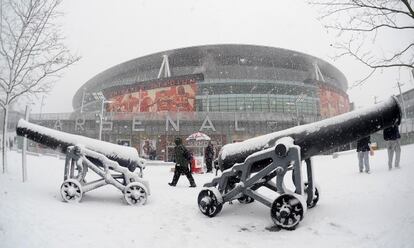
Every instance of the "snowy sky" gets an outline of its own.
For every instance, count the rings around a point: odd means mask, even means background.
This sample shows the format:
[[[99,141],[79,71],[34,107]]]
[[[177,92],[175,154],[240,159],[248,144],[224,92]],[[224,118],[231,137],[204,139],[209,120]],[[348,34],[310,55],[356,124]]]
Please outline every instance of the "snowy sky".
[[[64,32],[69,47],[83,58],[77,64],[68,69],[45,100],[44,113],[72,112],[72,98],[78,88],[88,80],[105,69],[134,58],[165,50],[198,45],[230,43],[260,45],[285,48],[302,52],[327,60],[342,71],[347,78],[350,86],[357,80],[363,78],[369,71],[352,59],[331,60],[335,52],[330,46],[337,38],[323,28],[322,23],[317,20],[317,10],[300,0],[281,1],[269,0],[254,1],[244,0],[233,1],[227,0],[178,0],[174,1],[150,0],[125,0],[121,1],[111,0],[72,0],[63,2],[61,8],[65,14],[62,20]],[[348,90],[349,97],[358,107],[373,104],[375,95],[381,101],[391,94],[397,94],[399,89],[395,87],[398,80],[403,83],[403,91],[414,88],[414,81],[408,70],[390,70],[377,74],[362,86],[355,87]],[[409,38],[394,36],[386,37],[383,43],[391,46]],[[33,112],[40,112],[40,105],[38,102],[33,108]]]

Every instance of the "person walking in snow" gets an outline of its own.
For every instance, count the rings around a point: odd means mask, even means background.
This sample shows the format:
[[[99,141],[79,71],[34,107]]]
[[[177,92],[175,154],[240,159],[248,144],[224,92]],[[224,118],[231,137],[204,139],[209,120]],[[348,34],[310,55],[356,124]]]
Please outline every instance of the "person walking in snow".
[[[361,139],[357,141],[357,153],[359,165],[359,171],[361,174],[364,170],[364,165],[365,167],[365,171],[366,173],[370,173],[369,156],[369,154],[371,150],[370,146],[371,142],[370,140],[370,136],[366,136],[368,137],[361,138]]]
[[[208,173],[212,172],[212,162],[214,158],[214,148],[211,142],[212,141],[209,141],[207,146],[204,151],[204,155],[206,163],[207,170],[207,174]]]
[[[176,186],[177,183],[181,175],[181,174],[185,174],[187,177],[190,183],[190,187],[196,187],[196,185],[193,177],[191,173],[191,168],[189,168],[191,158],[191,154],[183,144],[181,138],[177,137],[175,140],[174,155],[175,169],[173,178],[171,183],[167,183],[171,186]]]
[[[395,168],[399,168],[400,156],[401,153],[400,140],[401,137],[398,129],[398,125],[394,125],[390,127],[383,130],[383,137],[386,142],[387,140],[388,161],[388,166],[390,171],[392,169],[392,165],[394,153],[395,153]]]

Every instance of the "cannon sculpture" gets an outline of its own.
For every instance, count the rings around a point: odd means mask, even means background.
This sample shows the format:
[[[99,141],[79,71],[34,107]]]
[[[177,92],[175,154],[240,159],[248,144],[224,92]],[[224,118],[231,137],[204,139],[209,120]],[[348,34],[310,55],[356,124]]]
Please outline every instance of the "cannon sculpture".
[[[145,204],[150,193],[148,182],[142,179],[145,160],[139,157],[135,148],[118,145],[77,135],[66,133],[34,124],[21,119],[18,123],[16,130],[17,134],[25,137],[50,148],[66,154],[64,173],[64,180],[61,186],[60,191],[63,200],[67,202],[79,202],[85,193],[108,184],[112,185],[118,189],[123,193],[125,201],[130,205],[141,205]],[[87,174],[89,168],[97,174],[99,179],[87,182],[85,178]]]
[[[311,157],[322,153],[339,146],[344,145],[396,124],[400,125],[401,117],[401,110],[396,97],[391,97],[386,101],[367,108],[347,113],[310,124],[295,127],[246,140],[242,142],[227,144],[221,148],[217,161],[218,165],[223,172],[221,176],[214,178],[210,183],[206,183],[203,190],[198,195],[198,205],[201,212],[208,217],[213,217],[221,211],[223,204],[237,199],[241,203],[250,203],[255,200],[269,207],[272,220],[278,227],[291,230],[295,229],[304,216],[307,209],[315,206],[319,199],[319,192],[313,179],[313,175]],[[257,191],[262,186],[276,193],[276,197],[271,199]],[[287,188],[284,183],[286,172],[291,172],[294,189]],[[306,181],[303,180],[302,161],[306,162]],[[275,183],[271,180],[276,177]]]

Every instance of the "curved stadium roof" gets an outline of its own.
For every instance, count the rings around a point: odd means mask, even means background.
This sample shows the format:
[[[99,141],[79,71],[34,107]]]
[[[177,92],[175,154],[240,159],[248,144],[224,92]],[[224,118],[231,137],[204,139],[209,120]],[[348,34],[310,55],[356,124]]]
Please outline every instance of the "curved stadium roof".
[[[317,63],[324,77],[326,83],[346,92],[347,88],[347,81],[343,73],[329,63],[316,57],[295,51],[284,49],[264,46],[244,45],[227,44],[225,45],[214,45],[198,46],[169,50],[141,57],[119,64],[100,73],[89,80],[77,91],[73,99],[73,108],[79,108],[84,88],[89,92],[96,92],[109,87],[117,85],[130,84],[137,82],[145,81],[157,78],[160,67],[163,59],[163,55],[168,55],[171,74],[175,76],[197,73],[204,73],[204,80],[229,79],[249,79],[283,81],[303,81],[314,76],[314,63]]]

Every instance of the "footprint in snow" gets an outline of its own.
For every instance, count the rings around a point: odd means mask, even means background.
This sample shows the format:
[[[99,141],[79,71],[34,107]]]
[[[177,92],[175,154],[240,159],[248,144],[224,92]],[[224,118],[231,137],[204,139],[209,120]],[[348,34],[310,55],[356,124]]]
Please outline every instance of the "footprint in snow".
[[[275,225],[267,227],[265,227],[266,230],[272,232],[278,232],[282,229],[281,228]]]
[[[241,232],[245,231],[250,232],[250,229],[249,229],[245,227],[241,227],[239,231],[240,232]]]

